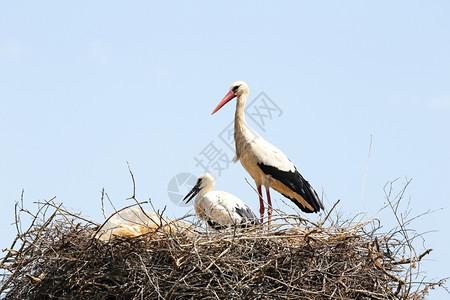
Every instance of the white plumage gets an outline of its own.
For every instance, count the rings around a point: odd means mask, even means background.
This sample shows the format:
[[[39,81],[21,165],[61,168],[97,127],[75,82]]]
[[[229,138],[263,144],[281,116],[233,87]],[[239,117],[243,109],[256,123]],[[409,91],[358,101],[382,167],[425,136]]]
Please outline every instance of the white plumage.
[[[258,219],[248,206],[241,200],[232,194],[222,191],[213,191],[215,180],[211,174],[205,173],[199,177],[196,184],[183,200],[187,203],[194,197],[196,196],[194,203],[195,210],[200,219],[207,221],[209,225],[216,229],[226,228],[231,226],[246,227],[259,224]]]
[[[270,222],[272,211],[272,207],[269,189],[272,188],[291,200],[303,211],[308,213],[317,212],[324,208],[322,203],[317,194],[310,184],[305,180],[285,154],[276,147],[266,141],[246,124],[244,112],[246,102],[249,92],[247,84],[242,81],[237,81],[231,86],[230,90],[214,110],[212,114],[216,112],[233,98],[237,97],[235,117],[234,135],[236,152],[235,162],[239,160],[245,169],[252,177],[255,181],[259,194],[261,223],[263,222],[264,212],[264,206],[262,196],[261,186],[265,185],[268,203],[268,217]],[[289,134],[295,133],[295,130],[289,130]]]
[[[193,235],[193,229],[191,224],[180,220],[172,220],[157,213],[147,211],[139,207],[128,207],[119,210],[113,213],[102,226],[100,231],[94,236],[100,240],[107,241],[119,237],[123,238],[130,237],[135,237],[147,234],[147,237],[150,237],[149,233],[169,233],[173,234],[178,233],[182,233],[186,235]]]

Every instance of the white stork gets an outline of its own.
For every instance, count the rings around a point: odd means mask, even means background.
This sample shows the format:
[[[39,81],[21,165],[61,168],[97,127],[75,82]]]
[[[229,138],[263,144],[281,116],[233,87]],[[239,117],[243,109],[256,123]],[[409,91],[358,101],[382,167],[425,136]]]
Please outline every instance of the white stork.
[[[232,84],[230,90],[214,110],[212,114],[216,112],[233,98],[237,97],[237,102],[235,114],[234,137],[235,141],[236,155],[234,162],[240,160],[242,165],[255,181],[259,195],[261,223],[263,222],[264,214],[264,205],[262,196],[261,185],[265,185],[268,204],[268,218],[270,223],[272,211],[272,207],[269,189],[272,188],[291,200],[303,211],[308,213],[317,212],[324,209],[323,205],[317,194],[310,184],[304,179],[290,160],[277,148],[265,140],[249,127],[245,122],[244,111],[245,105],[249,92],[248,85],[242,81],[238,81]]]
[[[141,236],[148,234],[147,237],[152,237],[153,235],[148,233],[160,235],[164,233],[169,234],[181,234],[192,236],[194,233],[193,228],[191,224],[180,220],[172,220],[161,215],[155,212],[150,212],[145,210],[140,207],[127,207],[114,212],[111,216],[110,215],[95,236],[95,237],[106,242],[118,237],[125,238],[129,238]]]
[[[223,229],[231,226],[246,227],[259,224],[258,219],[252,211],[243,201],[231,194],[223,191],[212,191],[215,184],[215,179],[211,174],[205,173],[199,177],[196,184],[183,200],[187,203],[196,196],[194,203],[195,205],[195,210],[200,219],[207,221],[209,225],[215,229]]]

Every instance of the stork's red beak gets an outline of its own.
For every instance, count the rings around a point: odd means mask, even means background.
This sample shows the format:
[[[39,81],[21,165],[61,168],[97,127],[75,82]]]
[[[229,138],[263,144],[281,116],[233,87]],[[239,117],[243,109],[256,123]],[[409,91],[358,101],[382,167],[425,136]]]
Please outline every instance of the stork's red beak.
[[[214,110],[212,113],[213,115],[216,112],[232,99],[237,96],[231,91],[229,91],[226,95]]]

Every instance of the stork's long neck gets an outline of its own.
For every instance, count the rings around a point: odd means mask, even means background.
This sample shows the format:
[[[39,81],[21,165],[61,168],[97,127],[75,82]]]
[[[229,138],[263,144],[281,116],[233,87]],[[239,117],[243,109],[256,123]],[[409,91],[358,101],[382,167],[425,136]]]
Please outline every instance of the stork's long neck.
[[[236,156],[234,160],[235,162],[239,160],[246,142],[247,142],[247,134],[248,128],[247,130],[248,125],[246,124],[244,111],[245,109],[245,105],[248,95],[247,93],[243,93],[237,98],[235,116],[234,135],[236,152]]]
[[[208,182],[198,193],[195,199],[195,201],[196,201],[203,198],[204,196],[214,188],[215,184],[214,182]]]

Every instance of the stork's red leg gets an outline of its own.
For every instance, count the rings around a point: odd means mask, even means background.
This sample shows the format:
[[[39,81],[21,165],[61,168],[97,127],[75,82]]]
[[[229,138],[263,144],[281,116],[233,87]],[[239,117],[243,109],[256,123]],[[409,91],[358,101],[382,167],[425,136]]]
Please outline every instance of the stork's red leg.
[[[270,194],[270,188],[268,188],[266,189],[268,204],[268,224],[270,227],[270,223],[272,214],[272,206]]]
[[[260,211],[260,222],[263,223],[264,217],[264,205],[262,196],[262,192],[261,185],[258,185],[257,187],[259,196],[260,208],[259,213]]]

